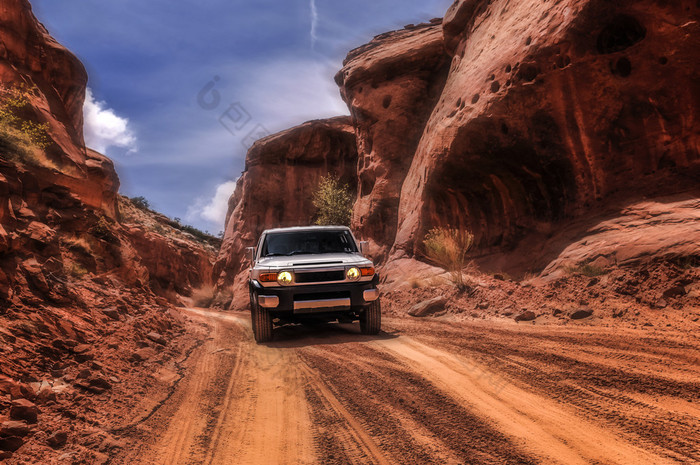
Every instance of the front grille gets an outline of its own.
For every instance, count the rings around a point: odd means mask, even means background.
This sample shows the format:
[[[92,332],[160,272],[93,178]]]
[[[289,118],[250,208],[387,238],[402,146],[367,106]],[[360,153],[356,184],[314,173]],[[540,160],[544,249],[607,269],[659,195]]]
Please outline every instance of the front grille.
[[[351,298],[350,292],[345,292],[341,291],[339,292],[322,292],[316,293],[298,294],[294,296],[294,301],[301,302],[306,301],[323,300]]]
[[[296,266],[305,266],[312,265],[316,266],[325,265],[336,265],[344,263],[341,261],[331,261],[329,262],[319,262],[307,263],[309,262],[294,263],[291,265]]]
[[[298,283],[315,283],[326,282],[343,281],[345,278],[345,274],[344,270],[337,270],[333,271],[307,272],[296,273],[296,277],[295,281]]]

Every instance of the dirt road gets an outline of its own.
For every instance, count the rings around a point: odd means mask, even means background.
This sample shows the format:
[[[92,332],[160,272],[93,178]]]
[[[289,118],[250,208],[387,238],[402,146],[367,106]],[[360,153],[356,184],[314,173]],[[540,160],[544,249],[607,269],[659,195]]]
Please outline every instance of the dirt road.
[[[385,319],[384,332],[378,337],[361,336],[354,325],[324,325],[317,327],[288,327],[277,330],[275,343],[254,345],[250,332],[248,314],[186,310],[187,315],[210,326],[210,338],[181,365],[184,376],[151,416],[130,431],[140,444],[112,463],[177,464],[532,464],[649,464],[700,463],[700,336],[669,331],[631,330],[581,326],[537,326],[482,322],[469,324],[393,319]]]

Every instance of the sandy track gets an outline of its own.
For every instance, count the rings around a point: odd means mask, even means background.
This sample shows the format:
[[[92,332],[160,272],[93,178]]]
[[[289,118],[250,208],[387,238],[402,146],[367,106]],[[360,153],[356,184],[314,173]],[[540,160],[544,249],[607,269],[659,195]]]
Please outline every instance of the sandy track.
[[[466,361],[448,353],[402,337],[402,339],[381,342],[380,347],[388,350],[432,383],[471,410],[476,411],[496,425],[499,430],[516,439],[515,443],[521,448],[549,463],[576,464],[599,463],[611,463],[626,464],[642,461],[648,463],[658,463],[660,458],[637,447],[621,438],[608,428],[593,424],[555,401],[511,383],[500,386],[494,382],[496,374],[487,368],[472,361]]]
[[[211,326],[210,338],[185,362],[186,375],[173,394],[149,419],[128,433],[137,446],[112,463],[193,464],[455,464],[478,463],[654,464],[700,462],[700,392],[698,339],[676,332],[650,332],[583,327],[537,327],[502,324],[447,324],[439,322],[389,319],[380,337],[360,336],[354,325],[323,325],[316,327],[288,327],[277,329],[275,343],[256,346],[252,341],[249,318],[245,314],[187,310],[188,315]]]

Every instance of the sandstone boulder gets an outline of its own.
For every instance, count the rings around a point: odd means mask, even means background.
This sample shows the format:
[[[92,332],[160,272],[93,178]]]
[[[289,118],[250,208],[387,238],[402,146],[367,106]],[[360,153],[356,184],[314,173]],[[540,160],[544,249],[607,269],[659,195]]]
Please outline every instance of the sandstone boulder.
[[[148,339],[160,345],[165,345],[167,344],[167,340],[159,333],[155,332],[151,332],[146,335]]]
[[[14,420],[25,421],[31,424],[37,423],[39,411],[38,407],[33,403],[26,399],[14,399],[11,404],[10,413],[10,418]]]
[[[586,308],[582,308],[580,309],[574,310],[570,312],[569,317],[573,320],[578,320],[587,318],[593,315],[593,310]]]
[[[152,348],[147,347],[140,349],[133,353],[130,359],[135,362],[141,362],[146,361],[156,356],[157,352]]]
[[[415,305],[408,311],[408,315],[415,317],[423,317],[431,315],[444,310],[446,303],[447,305],[448,299],[443,296],[439,296],[434,298],[421,302]]]
[[[57,449],[63,447],[66,443],[68,438],[68,434],[63,431],[56,431],[49,436],[47,440],[47,444],[52,448]]]
[[[672,298],[682,296],[686,294],[686,292],[685,287],[681,286],[673,286],[663,292],[663,297],[668,298]]]
[[[24,443],[24,439],[14,436],[8,437],[0,437],[0,458],[3,457],[2,452],[14,452],[18,450]],[[6,458],[11,456],[11,454],[5,455],[3,456]]]
[[[26,421],[5,421],[0,424],[0,437],[9,437],[14,436],[19,437],[23,437],[29,434],[30,429]]]
[[[526,321],[531,321],[536,320],[537,316],[533,311],[527,310],[520,313],[514,317],[515,322]]]

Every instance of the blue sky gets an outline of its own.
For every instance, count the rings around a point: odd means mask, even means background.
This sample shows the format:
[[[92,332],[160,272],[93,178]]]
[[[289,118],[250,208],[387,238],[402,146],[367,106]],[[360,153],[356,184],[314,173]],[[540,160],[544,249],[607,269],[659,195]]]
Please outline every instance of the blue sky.
[[[122,183],[121,192],[129,196],[145,196],[156,210],[213,233],[222,230],[227,200],[244,165],[246,147],[257,135],[276,132],[312,119],[349,113],[332,79],[349,50],[369,41],[376,34],[442,16],[452,2],[448,0],[358,0],[353,2],[330,0],[211,0],[206,2],[190,0],[32,0],[35,13],[55,37],[83,61],[90,76],[90,94],[86,108],[86,139],[91,146],[107,153],[115,162]]]

